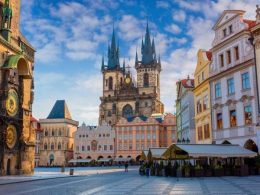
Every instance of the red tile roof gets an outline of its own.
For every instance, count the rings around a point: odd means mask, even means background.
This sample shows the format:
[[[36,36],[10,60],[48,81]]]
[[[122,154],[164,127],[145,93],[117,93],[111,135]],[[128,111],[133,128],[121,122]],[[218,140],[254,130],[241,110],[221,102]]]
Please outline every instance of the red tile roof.
[[[212,52],[208,51],[206,51],[206,55],[209,61],[213,60],[212,59]]]
[[[194,88],[194,79],[184,79],[180,81],[182,83],[183,87],[188,88]],[[188,82],[189,80],[190,82],[191,83]]]
[[[243,20],[244,23],[248,24],[248,29],[250,29],[256,25],[256,21],[252,20],[244,19]]]
[[[30,121],[33,122],[39,122],[37,119],[32,116],[31,115]]]

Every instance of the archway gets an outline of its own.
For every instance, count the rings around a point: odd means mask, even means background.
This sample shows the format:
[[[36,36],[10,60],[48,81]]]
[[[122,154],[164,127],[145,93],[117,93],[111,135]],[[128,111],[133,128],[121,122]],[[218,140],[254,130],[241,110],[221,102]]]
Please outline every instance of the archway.
[[[109,154],[108,158],[112,158]]]
[[[7,175],[11,175],[11,166],[10,168],[11,164],[11,160],[9,158],[7,161],[7,169],[6,173]]]
[[[49,163],[51,166],[54,161],[54,155],[52,153],[49,157]]]
[[[256,144],[253,140],[250,139],[246,141],[244,145],[244,149],[245,148],[254,152],[258,153],[258,148]]]
[[[119,158],[123,158],[122,154],[121,156],[120,154]]]
[[[103,156],[99,156],[98,159],[98,160],[102,158],[103,158]]]
[[[87,159],[91,159],[91,156],[88,156]]]
[[[232,144],[228,141],[226,140],[221,143],[223,144]]]
[[[122,112],[122,114],[124,118],[128,118],[133,116],[133,110],[131,106],[131,105],[128,104],[124,106]]]
[[[141,155],[138,155],[136,158],[137,163],[139,160],[140,162]]]

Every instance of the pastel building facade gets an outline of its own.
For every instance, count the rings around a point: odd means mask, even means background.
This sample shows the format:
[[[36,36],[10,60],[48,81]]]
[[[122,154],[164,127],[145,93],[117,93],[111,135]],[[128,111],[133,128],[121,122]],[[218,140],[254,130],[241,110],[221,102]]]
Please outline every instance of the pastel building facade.
[[[176,129],[176,117],[172,114],[169,113],[164,116],[160,114],[161,115],[153,115],[149,117],[142,116],[138,117],[128,118],[121,118],[115,126],[116,136],[115,142],[116,144],[116,157],[119,158],[121,157],[126,158],[131,158],[139,162],[141,152],[152,147],[166,147],[172,144],[172,143],[176,143],[177,134]]]
[[[87,159],[96,160],[96,161],[102,158],[111,158],[111,159],[115,157],[115,150],[114,146],[115,138],[115,131],[111,128],[112,127],[107,125],[97,126],[87,126],[84,122],[77,130],[74,135],[75,144],[74,149],[74,159]]]
[[[215,36],[213,43],[212,42],[213,48],[211,49],[212,55],[212,62],[210,66],[211,103],[212,111],[212,118],[213,140],[216,144],[227,143],[238,144],[247,148],[254,147],[254,150],[257,151],[257,145],[256,126],[258,122],[258,112],[256,76],[254,58],[254,49],[249,40],[251,36],[250,29],[254,24],[255,22],[243,18],[245,11],[239,10],[225,10],[222,14],[214,26]]]
[[[189,77],[186,79],[181,80],[176,83],[177,87],[176,111],[177,129],[178,138],[178,142],[193,143],[195,143],[195,123],[194,119],[195,115],[194,102],[194,97],[193,93],[194,85],[194,79],[190,79]]]
[[[35,165],[33,166],[37,167],[39,166],[40,156],[40,147],[41,147],[40,143],[42,134],[42,130],[40,126],[40,124],[38,120],[32,116],[31,119],[31,127],[33,132],[34,130],[35,134],[35,156],[34,163]]]
[[[201,50],[198,51],[197,58],[197,64],[196,69],[194,75],[194,86],[195,84],[193,91],[194,95],[195,115],[196,142],[198,144],[210,144],[212,143],[211,120],[211,113],[210,94],[209,71],[209,67],[211,60],[212,55],[211,52],[207,51],[201,49]]]
[[[41,138],[40,158],[39,165],[42,166],[59,166],[66,165],[69,160],[73,158],[74,138],[74,134],[77,130],[78,122],[72,119],[68,108],[65,100],[57,100],[55,104],[47,118],[48,119],[40,119],[40,125],[43,130],[43,134]]]

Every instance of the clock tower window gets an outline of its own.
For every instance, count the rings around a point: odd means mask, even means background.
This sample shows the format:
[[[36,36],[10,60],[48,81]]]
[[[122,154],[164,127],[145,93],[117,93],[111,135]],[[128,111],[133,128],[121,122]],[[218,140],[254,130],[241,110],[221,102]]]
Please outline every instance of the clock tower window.
[[[148,73],[144,73],[143,78],[143,86],[145,87],[149,87],[149,74]]]
[[[111,77],[109,77],[109,90],[113,90],[113,78]]]

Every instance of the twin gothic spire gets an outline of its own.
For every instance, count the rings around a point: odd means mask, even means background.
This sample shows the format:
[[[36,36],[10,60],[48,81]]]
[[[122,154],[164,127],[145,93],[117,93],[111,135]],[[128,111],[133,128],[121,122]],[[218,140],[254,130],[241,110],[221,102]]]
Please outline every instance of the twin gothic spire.
[[[102,64],[101,69],[102,71],[107,70],[113,70],[120,69],[124,71],[125,71],[125,67],[124,64],[122,68],[120,67],[119,52],[119,44],[116,44],[115,31],[113,26],[113,31],[112,36],[111,45],[108,45],[108,63],[106,66],[104,63],[104,56],[102,59]],[[144,65],[148,65],[154,62],[154,61],[157,62],[156,55],[154,39],[151,42],[149,27],[147,22],[145,38],[145,40],[142,39],[141,50],[142,55],[142,59],[141,63]],[[137,64],[138,62],[138,56],[136,51],[136,58],[135,60]]]

